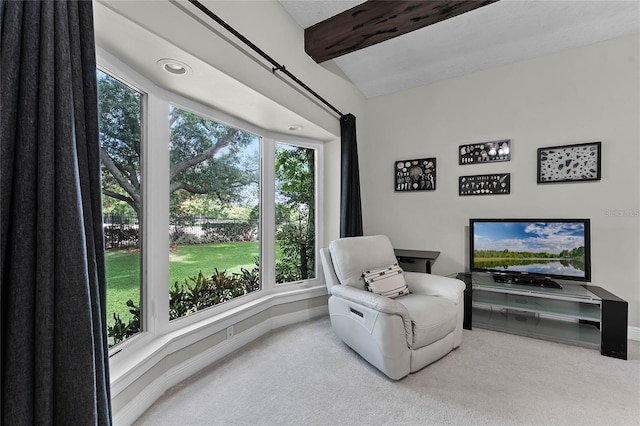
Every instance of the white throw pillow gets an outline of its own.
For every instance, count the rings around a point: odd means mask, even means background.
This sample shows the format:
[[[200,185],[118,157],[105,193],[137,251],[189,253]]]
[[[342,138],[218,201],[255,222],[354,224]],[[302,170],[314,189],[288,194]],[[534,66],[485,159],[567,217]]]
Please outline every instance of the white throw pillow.
[[[397,263],[395,263],[387,267],[380,269],[364,271],[362,275],[367,289],[372,292],[386,297],[393,298],[409,294],[409,290],[406,284],[403,274],[403,270],[399,267]]]

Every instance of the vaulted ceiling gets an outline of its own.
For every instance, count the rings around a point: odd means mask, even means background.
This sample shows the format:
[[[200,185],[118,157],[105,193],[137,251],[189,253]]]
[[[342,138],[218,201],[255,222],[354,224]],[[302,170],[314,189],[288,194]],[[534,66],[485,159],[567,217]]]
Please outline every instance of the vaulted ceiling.
[[[533,58],[563,50],[640,32],[640,2],[611,0],[500,0],[376,44],[353,51],[322,62],[327,67],[332,62],[368,97],[378,96],[519,61]],[[280,0],[281,4],[302,28],[310,28],[345,11],[347,20],[341,27],[348,26],[359,6],[364,6],[361,1]],[[347,35],[325,28],[328,46]],[[430,4],[454,4],[448,0],[427,0],[412,2]],[[395,3],[393,0],[380,3]]]
[[[396,0],[392,1],[380,0],[368,0],[353,7],[305,29],[305,51],[318,63],[376,44],[476,9],[499,0],[458,0],[434,1]]]

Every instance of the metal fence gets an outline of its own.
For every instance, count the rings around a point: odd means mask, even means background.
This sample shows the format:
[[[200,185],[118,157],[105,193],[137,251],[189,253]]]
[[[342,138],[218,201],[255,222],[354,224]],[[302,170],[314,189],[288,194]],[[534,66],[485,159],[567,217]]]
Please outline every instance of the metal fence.
[[[214,218],[202,216],[182,216],[178,217],[172,216],[170,220],[169,234],[171,244],[190,244],[220,242],[249,241],[258,240],[258,222],[254,220],[247,220],[223,218]],[[136,215],[116,215],[110,214],[103,217],[106,249],[129,247],[135,247],[139,245],[139,233],[140,225]]]

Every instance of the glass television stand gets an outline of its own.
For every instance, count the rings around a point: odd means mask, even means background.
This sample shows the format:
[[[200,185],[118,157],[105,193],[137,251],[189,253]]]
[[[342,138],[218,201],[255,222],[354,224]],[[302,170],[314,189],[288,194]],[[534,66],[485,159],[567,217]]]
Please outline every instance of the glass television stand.
[[[495,282],[492,275],[487,273],[462,273],[457,276],[467,284],[467,291],[471,290],[471,309],[466,309],[465,314],[472,317],[471,324],[477,327],[523,335],[531,337],[597,349],[604,355],[627,360],[627,302],[599,287],[562,282],[561,289]]]

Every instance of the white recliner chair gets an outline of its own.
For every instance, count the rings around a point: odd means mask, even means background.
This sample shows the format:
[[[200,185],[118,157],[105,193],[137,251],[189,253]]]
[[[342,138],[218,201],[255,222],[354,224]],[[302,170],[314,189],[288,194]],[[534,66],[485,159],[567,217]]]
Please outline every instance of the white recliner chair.
[[[320,252],[326,282],[330,295],[328,303],[332,329],[348,345],[370,363],[392,379],[397,380],[417,371],[443,357],[461,344],[464,305],[463,292],[466,285],[460,280],[429,274],[404,271],[403,275],[411,294],[391,298],[367,291],[362,272],[386,267],[397,262],[390,240],[384,235],[370,236],[345,238],[334,241]]]

